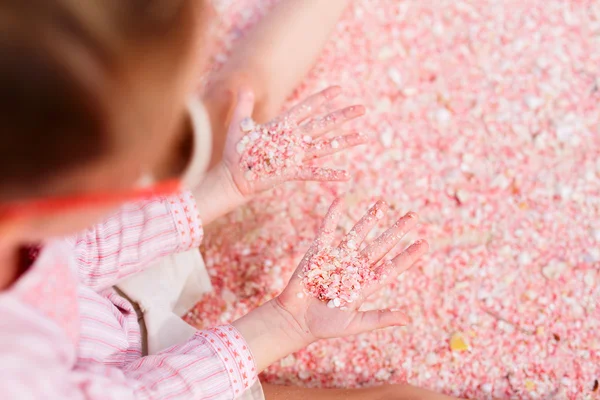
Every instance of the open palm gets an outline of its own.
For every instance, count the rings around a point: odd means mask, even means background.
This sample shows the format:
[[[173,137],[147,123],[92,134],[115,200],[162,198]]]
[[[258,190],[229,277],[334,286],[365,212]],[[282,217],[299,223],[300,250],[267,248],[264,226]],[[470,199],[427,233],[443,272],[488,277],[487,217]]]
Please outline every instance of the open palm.
[[[319,249],[332,245],[334,233],[343,207],[339,198],[331,205],[316,239],[294,274],[286,288],[277,300],[279,306],[293,317],[300,331],[314,339],[347,336],[390,326],[406,325],[408,321],[404,313],[392,310],[359,311],[360,307],[367,298],[395,279],[398,275],[410,268],[414,262],[429,250],[426,241],[417,241],[389,262],[379,262],[417,222],[417,214],[409,213],[402,217],[390,228],[379,237],[364,247],[360,253],[373,270],[377,278],[361,289],[357,294],[356,300],[340,308],[306,294],[302,279],[306,264]],[[387,208],[386,204],[380,201],[374,205],[346,236],[337,247],[341,252],[350,247],[359,247],[369,232],[377,223]]]
[[[285,181],[344,181],[350,178],[345,171],[311,166],[310,161],[366,142],[367,138],[356,131],[336,137],[328,138],[324,136],[336,129],[346,122],[364,114],[365,108],[359,105],[344,108],[333,112],[323,117],[319,117],[319,110],[342,92],[339,87],[330,87],[310,97],[273,120],[261,125],[255,124],[251,118],[255,99],[251,92],[244,90],[240,92],[225,144],[224,161],[234,184],[242,195],[249,196],[271,188]],[[245,161],[251,157],[260,161],[254,171]],[[249,155],[253,143],[256,154]]]

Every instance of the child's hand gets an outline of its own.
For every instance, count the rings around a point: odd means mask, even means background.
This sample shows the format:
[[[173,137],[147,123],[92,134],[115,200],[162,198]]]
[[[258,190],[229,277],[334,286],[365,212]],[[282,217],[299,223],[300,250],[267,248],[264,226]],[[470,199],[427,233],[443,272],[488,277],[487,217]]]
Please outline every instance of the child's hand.
[[[338,87],[330,87],[306,100],[272,121],[261,125],[255,125],[250,118],[254,104],[254,95],[245,89],[240,91],[225,145],[223,161],[208,173],[200,184],[193,189],[202,221],[207,224],[246,202],[254,195],[286,181],[298,180],[331,181],[344,181],[350,178],[345,171],[310,166],[310,160],[332,154],[369,141],[366,137],[356,132],[352,132],[333,138],[324,138],[323,136],[350,120],[364,114],[365,107],[358,105],[335,111],[321,118],[316,117],[320,108],[338,95],[342,89]]]
[[[305,335],[309,342],[318,339],[352,335],[385,327],[405,325],[409,322],[406,316],[402,312],[391,310],[358,311],[366,298],[394,280],[400,274],[410,268],[415,261],[428,251],[428,242],[419,240],[388,262],[380,262],[382,259],[417,222],[417,214],[409,213],[402,217],[389,229],[362,250],[358,249],[369,232],[383,216],[387,206],[382,202],[376,203],[354,227],[336,248],[332,247],[333,236],[343,207],[340,200],[336,200],[332,205],[324,221],[316,239],[283,292],[276,301],[277,305],[292,317],[299,333]],[[318,299],[309,293],[318,293],[339,299]],[[329,254],[329,258],[320,256],[324,251]],[[368,269],[366,273],[360,269]],[[341,283],[336,285],[341,278]]]
[[[253,94],[245,89],[240,92],[226,141],[223,162],[231,177],[232,182],[242,196],[247,197],[271,188],[283,182],[296,180],[311,181],[344,181],[350,178],[345,171],[310,166],[310,160],[329,155],[366,142],[368,138],[356,132],[349,133],[335,138],[323,138],[323,136],[350,120],[364,114],[365,107],[358,105],[335,111],[321,118],[316,118],[320,109],[340,93],[340,87],[331,87],[312,96],[275,119],[265,124],[257,125],[251,119],[254,103]]]
[[[404,313],[392,310],[358,311],[365,299],[392,281],[407,269],[429,249],[426,241],[417,241],[389,262],[380,261],[418,221],[415,213],[407,213],[378,238],[361,249],[361,244],[369,232],[384,215],[387,206],[380,201],[359,221],[337,247],[332,246],[333,238],[342,209],[341,201],[337,200],[332,205],[313,244],[293,275],[288,285],[278,297],[264,304],[233,323],[247,341],[255,357],[259,371],[281,358],[321,338],[341,337],[392,326],[406,325],[409,321]]]

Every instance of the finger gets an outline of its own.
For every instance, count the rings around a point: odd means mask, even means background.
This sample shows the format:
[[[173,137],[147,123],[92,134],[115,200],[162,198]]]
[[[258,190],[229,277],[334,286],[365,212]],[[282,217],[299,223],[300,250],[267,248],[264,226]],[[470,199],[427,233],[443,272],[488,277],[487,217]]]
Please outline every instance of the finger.
[[[417,214],[410,212],[401,218],[389,229],[371,243],[368,247],[363,250],[363,254],[366,256],[370,263],[375,263],[378,261],[394,247],[405,234],[417,224],[418,218]]]
[[[367,287],[363,292],[364,298],[368,298],[371,295],[392,282],[400,275],[410,269],[418,259],[428,252],[429,246],[427,242],[423,240],[418,240],[393,259],[383,264],[377,269],[376,273],[379,278],[377,281]]]
[[[378,200],[369,210],[355,225],[340,244],[340,247],[346,247],[350,249],[358,249],[368,234],[378,221],[383,218],[388,208],[388,204],[381,200]]]
[[[285,174],[289,180],[304,181],[317,181],[324,182],[347,181],[350,179],[350,175],[346,171],[334,169],[306,166],[295,168],[292,172]]]
[[[390,271],[390,275],[388,279],[395,279],[399,275],[410,269],[415,262],[425,254],[429,251],[429,245],[427,241],[423,240],[417,240],[404,251],[393,259],[391,262],[392,266],[392,270]]]
[[[315,142],[311,143],[306,152],[305,159],[313,159],[318,158],[339,152],[345,149],[367,143],[369,141],[369,137],[357,132],[329,139],[322,139]]]
[[[255,97],[253,91],[245,86],[239,89],[237,97],[236,105],[231,118],[231,126],[240,127],[237,131],[242,136],[254,127],[254,123],[251,118],[254,110]]]
[[[348,181],[351,177],[346,171],[334,169],[309,166],[296,166],[287,169],[273,176],[260,178],[256,187],[259,190],[266,190],[288,181],[304,181],[327,182],[343,182]]]
[[[261,190],[265,190],[276,186],[287,181],[304,181],[327,182],[343,182],[348,181],[351,177],[346,171],[334,169],[309,166],[302,166],[300,167],[294,167],[283,171],[283,172],[272,177],[261,178],[257,187]]]
[[[323,117],[314,119],[302,126],[302,132],[306,135],[313,137],[318,137],[339,127],[349,121],[365,114],[365,107],[361,105],[355,105],[339,110],[335,111]]]
[[[394,310],[371,310],[373,311],[358,312],[348,325],[345,334],[352,335],[367,332],[378,329],[386,328],[392,326],[404,326],[409,325],[410,321],[406,314],[400,311]]]
[[[317,241],[319,247],[332,245],[331,244],[334,238],[334,235],[344,208],[344,200],[341,198],[336,198],[330,207],[322,223],[317,236]]]
[[[318,93],[311,96],[288,111],[285,116],[297,124],[298,124],[315,113],[322,105],[336,97],[341,93],[341,88],[338,86],[331,86]]]
[[[289,288],[292,284],[292,280],[301,278],[302,270],[310,258],[320,249],[324,247],[330,246],[334,239],[336,229],[343,211],[344,205],[344,199],[338,197],[332,203],[320,227],[315,240],[299,264],[288,286]],[[294,284],[298,284],[295,281]]]

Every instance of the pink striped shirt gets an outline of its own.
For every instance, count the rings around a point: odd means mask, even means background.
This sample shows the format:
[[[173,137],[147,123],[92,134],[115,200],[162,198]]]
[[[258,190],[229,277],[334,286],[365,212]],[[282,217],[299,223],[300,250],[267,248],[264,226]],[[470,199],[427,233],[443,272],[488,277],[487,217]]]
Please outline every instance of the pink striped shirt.
[[[31,268],[9,289],[0,293],[0,399],[234,399],[255,382],[257,375],[254,359],[241,335],[231,325],[198,332],[189,340],[155,355],[142,357],[140,328],[132,305],[116,293],[112,287],[122,279],[139,271],[161,256],[197,247],[202,239],[203,232],[193,196],[188,191],[175,196],[127,205],[104,222],[73,238],[48,242]]]

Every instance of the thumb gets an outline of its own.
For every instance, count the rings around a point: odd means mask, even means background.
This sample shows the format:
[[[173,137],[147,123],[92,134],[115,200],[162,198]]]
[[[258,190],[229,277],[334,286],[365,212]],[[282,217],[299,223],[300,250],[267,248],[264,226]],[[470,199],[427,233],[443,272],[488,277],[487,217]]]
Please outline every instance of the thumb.
[[[409,324],[410,320],[404,313],[396,310],[370,310],[372,311],[358,312],[356,315],[347,327],[345,334],[352,335],[393,326],[405,326]]]
[[[248,86],[244,86],[239,88],[236,101],[235,108],[231,117],[230,126],[237,129],[245,118],[251,118],[253,113],[255,101],[255,97],[253,92]]]

